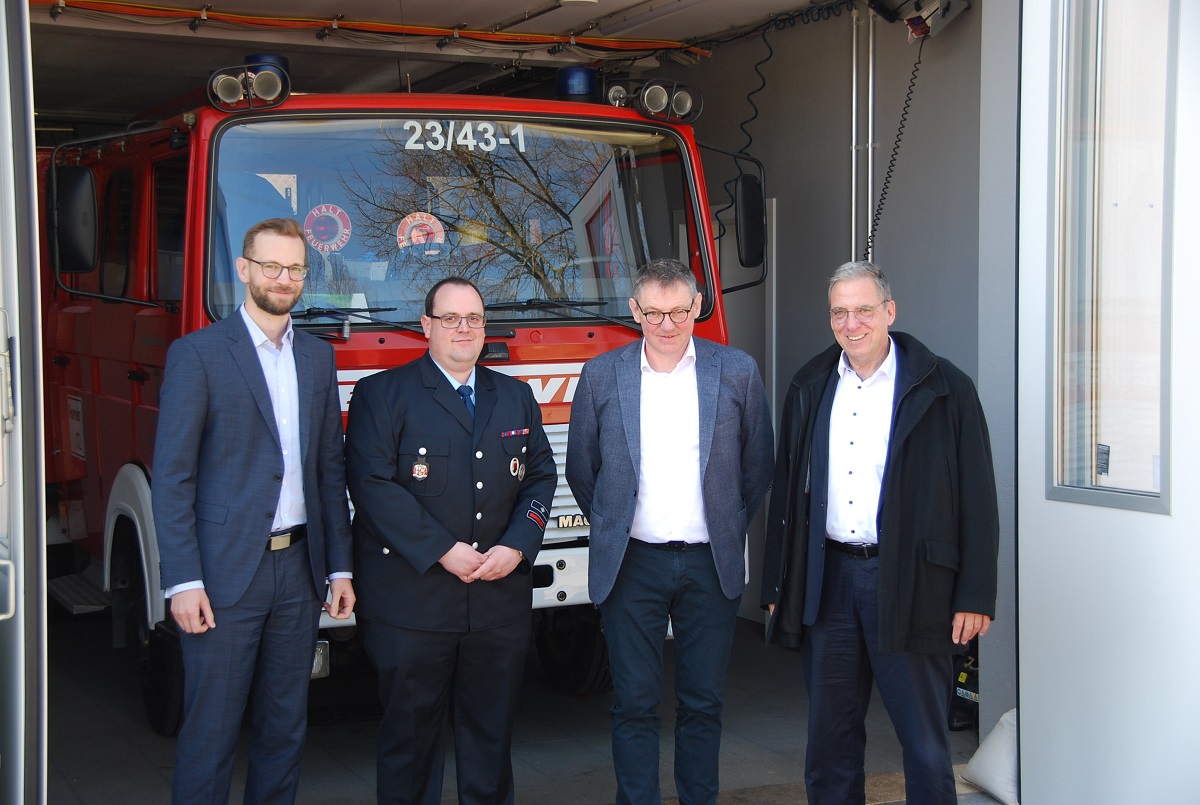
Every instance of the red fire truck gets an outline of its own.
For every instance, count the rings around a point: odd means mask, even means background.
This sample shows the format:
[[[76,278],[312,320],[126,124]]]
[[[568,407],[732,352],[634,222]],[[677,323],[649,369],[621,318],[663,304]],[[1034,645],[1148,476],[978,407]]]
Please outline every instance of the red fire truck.
[[[691,265],[706,294],[696,333],[726,341],[713,233],[697,144],[687,123],[700,107],[694,90],[655,80],[613,90],[614,105],[456,95],[292,95],[284,63],[258,57],[213,75],[202,99],[114,135],[74,141],[40,153],[42,233],[47,476],[52,540],[87,551],[112,611],[113,641],[139,651],[143,693],[152,724],[166,735],[178,727],[181,683],[177,638],[165,613],[150,497],[155,436],[160,388],[165,355],[172,340],[235,312],[244,292],[234,267],[246,228],[267,217],[288,216],[303,223],[311,271],[293,321],[334,344],[344,411],[357,379],[416,358],[427,348],[418,323],[427,287],[448,274],[470,277],[490,304],[482,362],[531,384],[561,469],[564,465],[570,404],[584,361],[638,337],[627,306],[633,269],[651,257],[676,257]],[[591,691],[607,684],[607,657],[597,615],[587,590],[588,523],[562,481],[534,573],[534,613],[538,652],[549,676],[568,691]],[[739,254],[746,265],[761,264],[763,218],[761,182],[739,169]],[[314,659],[314,677],[328,672],[327,641]],[[71,598],[71,575],[62,576],[58,598]],[[323,633],[345,641],[354,630],[344,626]]]

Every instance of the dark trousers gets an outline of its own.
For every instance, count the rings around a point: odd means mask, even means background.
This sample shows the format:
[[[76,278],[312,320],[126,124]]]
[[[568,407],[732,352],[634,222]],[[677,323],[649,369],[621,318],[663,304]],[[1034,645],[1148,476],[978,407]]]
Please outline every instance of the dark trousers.
[[[806,767],[807,801],[813,805],[851,805],[865,802],[865,718],[874,679],[902,747],[907,802],[917,805],[941,805],[957,802],[948,733],[949,684],[952,671],[952,656],[881,651],[878,646],[878,558],[862,559],[831,551],[826,553],[822,595],[817,622],[805,631],[801,651],[810,702]]]
[[[689,546],[688,550],[668,550],[631,539],[613,589],[600,608],[608,647],[614,691],[612,750],[618,790],[617,805],[658,805],[661,801],[659,778],[659,719],[657,711],[663,692],[663,647],[669,617],[675,640],[675,672],[676,712],[674,778],[681,805],[704,805],[716,802],[724,686],[740,599],[730,600],[723,595],[709,545]]]
[[[464,805],[510,805],[515,800],[511,762],[511,737],[531,634],[531,619],[526,617],[511,625],[472,632],[434,632],[407,629],[373,620],[359,618],[366,650],[378,672],[380,697],[384,712],[378,733],[377,776],[377,802],[411,805],[437,805],[442,802],[442,787],[445,759],[445,724],[448,715],[453,729],[456,758],[458,799]]]
[[[252,712],[244,803],[291,803],[295,800],[306,733],[307,698],[321,606],[315,591],[304,542],[284,550],[265,553],[246,594],[232,607],[213,609],[216,627],[197,635],[180,634],[184,672],[184,721],[177,741],[172,800],[177,804],[228,804],[236,747],[248,701]]]

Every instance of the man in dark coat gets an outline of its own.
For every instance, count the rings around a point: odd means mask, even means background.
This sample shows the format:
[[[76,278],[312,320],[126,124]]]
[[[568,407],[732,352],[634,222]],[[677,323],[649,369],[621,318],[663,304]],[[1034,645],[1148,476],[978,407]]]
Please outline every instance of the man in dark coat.
[[[998,513],[988,429],[975,389],[968,376],[907,334],[888,332],[896,313],[888,282],[877,266],[867,262],[843,264],[830,280],[830,319],[837,343],[796,372],[785,400],[769,514],[762,601],[772,612],[769,634],[774,643],[800,648],[810,702],[806,778],[810,804],[864,802],[865,715],[874,679],[903,747],[907,800],[922,803],[956,803],[947,731],[953,649],[986,632],[995,611]]]
[[[526,384],[476,364],[484,343],[485,310],[479,290],[466,279],[448,278],[430,289],[422,322],[430,351],[411,363],[359,380],[350,403],[346,437],[346,476],[354,507],[355,582],[360,594],[358,614],[366,650],[377,669],[384,712],[378,740],[378,802],[440,804],[444,761],[444,724],[448,712],[454,729],[459,802],[480,805],[512,804],[511,734],[531,631],[532,565],[542,540],[557,481],[554,458],[532,390]]]

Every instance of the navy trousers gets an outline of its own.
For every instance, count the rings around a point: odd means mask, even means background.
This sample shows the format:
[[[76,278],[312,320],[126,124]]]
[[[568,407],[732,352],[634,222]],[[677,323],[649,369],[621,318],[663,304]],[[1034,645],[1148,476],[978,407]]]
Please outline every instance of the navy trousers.
[[[718,772],[724,687],[740,598],[729,600],[722,592],[709,545],[688,546],[686,550],[666,549],[631,539],[611,594],[600,606],[608,646],[614,691],[612,749],[617,785],[616,805],[658,805],[661,801],[659,778],[659,718],[656,712],[663,693],[663,648],[669,617],[675,640],[675,672],[676,711],[674,780],[681,805],[709,805],[715,803],[719,786]]]
[[[458,801],[463,805],[512,805],[514,796],[510,743],[531,635],[531,619],[527,617],[507,626],[471,632],[440,632],[412,630],[360,617],[364,646],[378,672],[383,714],[377,737],[377,802],[398,805],[440,805],[445,761],[445,726],[448,715],[453,729],[456,758]]]
[[[949,744],[948,717],[952,656],[880,651],[878,644],[878,558],[863,559],[827,550],[821,601],[816,623],[806,629],[800,646],[810,702],[806,764],[807,801],[812,805],[853,805],[865,802],[865,718],[874,679],[902,747],[907,802],[917,805],[951,805],[957,801]]]
[[[198,635],[180,634],[184,673],[184,721],[177,741],[172,800],[177,805],[228,805],[237,742],[248,701],[251,709],[251,730],[248,741],[248,768],[243,803],[289,805],[295,800],[306,733],[307,697],[321,609],[314,587],[304,542],[283,550],[265,553],[245,595],[231,608],[213,608],[216,627]]]

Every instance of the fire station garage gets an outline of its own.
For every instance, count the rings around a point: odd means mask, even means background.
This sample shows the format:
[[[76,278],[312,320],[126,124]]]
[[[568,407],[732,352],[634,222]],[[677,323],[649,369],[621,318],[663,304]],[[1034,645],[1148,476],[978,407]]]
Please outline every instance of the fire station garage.
[[[162,595],[149,501],[162,362],[170,340],[233,312],[242,293],[232,266],[247,225],[274,216],[302,223],[312,272],[293,321],[334,343],[344,413],[358,379],[420,356],[424,290],[447,273],[475,278],[489,306],[484,362],[532,386],[562,474],[572,399],[585,360],[638,337],[627,306],[630,273],[648,256],[674,256],[694,268],[703,296],[695,334],[742,348],[758,361],[776,426],[794,372],[830,345],[828,276],[845,261],[871,260],[887,271],[896,303],[895,329],[911,334],[974,380],[988,423],[998,495],[1000,527],[996,616],[987,635],[965,646],[946,685],[961,803],[1024,802],[1194,802],[1200,783],[1188,749],[1200,741],[1200,693],[1183,683],[1164,696],[1165,663],[1187,669],[1200,661],[1185,615],[1197,608],[1195,519],[1197,468],[1180,459],[1200,438],[1185,412],[1197,388],[1173,303],[1200,297],[1199,279],[1171,268],[1198,203],[1178,191],[1197,166],[1200,10],[1178,0],[1063,0],[1035,8],[990,0],[462,0],[295,0],[149,5],[118,0],[27,0],[39,185],[46,494],[45,802],[157,803],[169,799],[183,673]],[[561,478],[534,573],[533,628],[513,748],[517,803],[612,803],[611,690],[602,624],[587,592],[588,521]],[[803,802],[807,706],[799,653],[765,643],[761,594],[766,504],[747,531],[747,579],[725,693],[720,803]],[[324,621],[314,667],[299,802],[366,802],[374,798],[377,697],[355,626]],[[905,802],[901,749],[877,692],[867,715],[867,802]],[[672,679],[668,672],[661,711],[663,797],[674,798]],[[235,771],[235,798],[246,781],[244,756]]]

